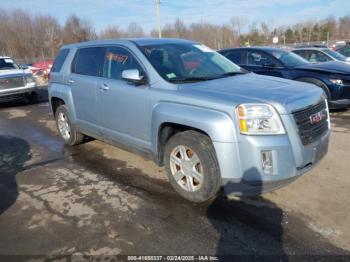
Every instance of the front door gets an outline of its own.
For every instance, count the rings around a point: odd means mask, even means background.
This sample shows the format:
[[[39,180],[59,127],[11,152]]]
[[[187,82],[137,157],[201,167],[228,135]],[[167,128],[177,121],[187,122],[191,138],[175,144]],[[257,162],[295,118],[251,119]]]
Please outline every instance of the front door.
[[[151,121],[150,94],[148,85],[139,85],[125,81],[122,77],[122,71],[129,69],[137,69],[144,74],[144,71],[140,64],[132,53],[123,47],[116,46],[106,48],[104,63],[104,73],[103,78],[99,79],[97,86],[97,104],[99,115],[99,121],[103,134],[106,138],[123,144],[140,147],[139,149],[151,149],[150,137]]]

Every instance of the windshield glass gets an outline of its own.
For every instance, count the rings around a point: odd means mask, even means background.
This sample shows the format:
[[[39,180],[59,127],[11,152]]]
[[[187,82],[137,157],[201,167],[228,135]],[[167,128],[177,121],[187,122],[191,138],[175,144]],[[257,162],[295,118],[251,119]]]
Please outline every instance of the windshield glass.
[[[324,49],[323,52],[336,59],[337,60],[342,61],[346,61],[346,57],[339,53],[329,49]]]
[[[14,69],[18,69],[18,67],[12,59],[8,58],[0,58],[0,70]]]
[[[141,51],[142,51],[159,74],[166,80],[170,82],[175,82],[198,81],[214,79],[231,75],[243,73],[240,67],[236,65],[218,53],[203,45],[184,43],[177,44],[165,44],[145,46],[140,47]]]
[[[293,67],[300,66],[310,63],[308,61],[298,55],[291,52],[286,51],[282,50],[275,50],[270,53],[275,57],[275,58],[282,62],[285,66],[289,67]]]

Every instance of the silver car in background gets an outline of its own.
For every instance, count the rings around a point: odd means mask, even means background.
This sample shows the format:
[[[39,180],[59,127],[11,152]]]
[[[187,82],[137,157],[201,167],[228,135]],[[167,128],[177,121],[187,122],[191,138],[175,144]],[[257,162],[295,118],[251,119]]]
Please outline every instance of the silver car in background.
[[[29,99],[36,99],[36,83],[31,72],[28,68],[18,66],[12,58],[4,56],[0,56],[0,102],[6,100],[13,100],[13,99],[25,96]]]

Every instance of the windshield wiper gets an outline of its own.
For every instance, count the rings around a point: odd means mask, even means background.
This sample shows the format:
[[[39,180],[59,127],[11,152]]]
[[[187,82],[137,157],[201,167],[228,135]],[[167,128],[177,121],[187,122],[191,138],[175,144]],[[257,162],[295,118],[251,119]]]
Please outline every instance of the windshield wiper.
[[[215,77],[188,77],[186,78],[171,79],[168,81],[175,83],[188,83],[193,82],[206,81],[216,79]]]
[[[240,71],[237,71],[233,72],[229,72],[219,75],[212,79],[216,79],[232,76],[241,74],[245,74],[248,72]]]

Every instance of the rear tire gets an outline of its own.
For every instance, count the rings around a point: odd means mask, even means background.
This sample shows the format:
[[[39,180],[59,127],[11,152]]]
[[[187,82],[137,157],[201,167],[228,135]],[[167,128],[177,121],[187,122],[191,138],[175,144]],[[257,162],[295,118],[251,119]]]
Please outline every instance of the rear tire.
[[[171,137],[165,147],[164,160],[166,173],[171,184],[177,193],[178,193],[183,197],[193,202],[203,202],[215,196],[218,192],[221,186],[221,177],[215,151],[212,143],[209,137],[199,132],[189,130],[177,134]]]
[[[70,119],[70,116],[67,108],[65,105],[61,105],[59,106],[58,106],[55,113],[55,117],[56,123],[59,133],[66,144],[72,146],[77,145],[82,143],[84,139],[84,135],[78,132],[76,128],[72,123]]]

